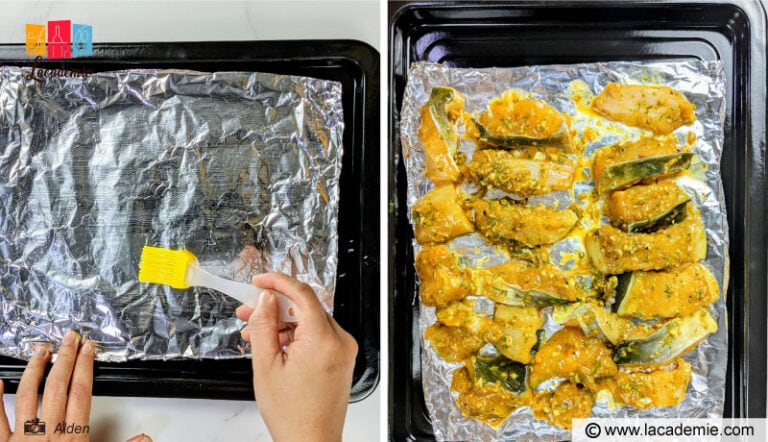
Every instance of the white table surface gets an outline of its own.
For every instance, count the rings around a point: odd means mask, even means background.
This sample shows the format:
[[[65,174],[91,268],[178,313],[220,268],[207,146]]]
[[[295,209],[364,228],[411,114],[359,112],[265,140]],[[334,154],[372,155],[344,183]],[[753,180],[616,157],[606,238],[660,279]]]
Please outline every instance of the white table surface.
[[[73,22],[93,25],[93,42],[186,41],[297,39],[354,39],[364,41],[380,51],[379,1],[321,1],[191,2],[49,2],[37,1],[11,2],[0,0],[0,43],[24,43],[26,23],[45,23],[49,20],[69,19]],[[240,401],[144,398],[94,397],[91,418],[91,440],[98,442],[124,441],[132,435],[145,432],[158,441],[269,441],[270,437],[254,402]],[[380,439],[380,387],[372,395],[360,402],[349,406],[344,435],[345,441],[370,441]],[[5,395],[5,405],[13,420],[14,395]]]

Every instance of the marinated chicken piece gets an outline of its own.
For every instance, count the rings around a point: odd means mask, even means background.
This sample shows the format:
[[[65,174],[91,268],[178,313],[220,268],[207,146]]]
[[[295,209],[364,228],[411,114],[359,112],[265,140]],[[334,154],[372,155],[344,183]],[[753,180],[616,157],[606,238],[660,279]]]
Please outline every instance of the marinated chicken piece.
[[[457,257],[445,246],[429,246],[424,248],[416,255],[415,266],[419,277],[421,302],[428,306],[443,306],[455,301],[462,299],[471,294],[472,290],[471,273],[459,266]]]
[[[613,192],[606,197],[605,208],[606,216],[610,219],[613,226],[628,232],[644,232],[667,226],[682,221],[685,213],[685,205],[691,201],[691,197],[672,181],[664,181],[646,185],[637,185],[627,189]]]
[[[460,327],[465,329],[480,337],[486,342],[491,342],[497,340],[501,337],[501,329],[490,315],[484,313],[476,308],[475,300],[470,299],[454,302],[446,306],[438,308],[436,311],[437,320],[445,325],[453,327]]]
[[[719,286],[713,275],[706,267],[699,263],[692,263],[666,271],[638,271],[622,275],[617,290],[616,312],[619,316],[640,318],[646,320],[686,316],[716,301],[719,297]]]
[[[696,118],[694,111],[695,107],[683,94],[667,86],[651,85],[622,85],[614,83],[608,83],[601,93],[594,99],[591,106],[593,110],[611,120],[620,122],[628,125],[650,130],[658,134],[669,134],[679,127],[694,122]]]
[[[546,146],[557,147],[570,147],[569,126],[567,117],[548,104],[542,101],[529,99],[520,99],[512,90],[492,100],[489,105],[489,109],[482,113],[477,120],[472,120],[477,129],[478,137],[483,142],[500,147]]]
[[[615,401],[623,405],[628,405],[640,409],[646,409],[654,407],[668,407],[677,405],[684,399],[691,379],[691,366],[680,357],[673,366],[648,372],[630,372],[620,371],[613,377],[598,381],[598,389],[610,391]]]
[[[462,301],[452,303],[447,306],[437,309],[436,313],[438,321],[447,326],[465,329],[481,339],[483,343],[490,343],[494,345],[499,353],[512,360],[525,364],[530,362],[531,350],[537,343],[537,330],[542,327],[543,321],[536,308],[530,308],[496,305],[494,317],[490,316],[476,309],[475,301],[467,299]]]
[[[677,144],[677,137],[672,135],[661,138],[643,137],[636,141],[627,141],[599,149],[594,155],[593,173],[595,185],[600,194],[613,190],[622,189],[651,178],[659,178],[673,174],[689,167],[693,155],[685,145],[681,146]]]
[[[535,389],[543,382],[552,378],[564,378],[574,383],[581,383],[594,391],[595,379],[611,376],[617,374],[617,367],[612,358],[611,352],[600,339],[585,336],[581,329],[572,327],[566,327],[553,335],[542,345],[534,356],[530,380],[531,387]]]
[[[536,266],[524,261],[511,261],[500,265],[483,268],[472,269],[474,290],[475,294],[484,296],[498,303],[521,306],[542,306],[566,303],[574,301],[585,295],[574,278],[568,276],[556,266],[548,264]]]
[[[603,274],[617,274],[640,270],[660,270],[705,259],[707,250],[707,238],[699,211],[689,204],[686,210],[686,217],[682,222],[652,233],[627,233],[610,226],[602,226],[588,233],[585,239],[585,247],[595,268]]]
[[[545,420],[558,427],[568,429],[572,428],[572,419],[587,418],[591,415],[592,408],[594,404],[594,400],[591,392],[582,385],[581,386],[567,381],[560,384],[555,390],[551,391],[546,390],[534,393],[531,407],[535,418]]]
[[[533,207],[517,204],[502,198],[502,200],[478,200],[472,203],[475,213],[475,224],[485,237],[492,240],[503,239],[513,240],[532,247],[545,244],[552,244],[564,238],[574,226],[578,220],[578,216],[570,209],[558,210],[541,204]]]
[[[415,236],[419,244],[433,244],[442,243],[459,236],[472,232],[474,228],[473,224],[468,220],[459,202],[457,192],[453,185],[445,185],[434,188],[414,203],[412,210]]]
[[[425,337],[441,358],[448,362],[459,362],[468,358],[483,346],[486,343],[475,334],[462,327],[450,327],[437,322],[425,330]]]
[[[500,354],[514,361],[528,365],[531,361],[531,350],[538,342],[537,332],[543,325],[543,319],[535,307],[520,307],[497,304],[495,308],[494,320],[499,326],[501,333],[501,337],[492,342]]]
[[[456,404],[463,415],[471,419],[486,423],[497,428],[518,407],[525,405],[522,396],[514,393],[496,383],[476,383],[467,367],[461,367],[454,372],[450,389],[459,393]]]
[[[567,190],[571,185],[574,175],[574,167],[549,161],[543,161],[518,158],[509,152],[500,150],[482,150],[475,152],[471,160],[463,169],[464,174],[471,180],[480,185],[488,187],[494,187],[510,193],[522,196],[541,195],[560,190]]]
[[[437,87],[432,89],[429,102],[421,108],[421,122],[418,132],[419,137],[424,146],[426,171],[424,175],[437,185],[459,181],[460,171],[454,159],[460,140],[457,130],[457,124],[463,113],[464,99],[458,91],[449,87]]]

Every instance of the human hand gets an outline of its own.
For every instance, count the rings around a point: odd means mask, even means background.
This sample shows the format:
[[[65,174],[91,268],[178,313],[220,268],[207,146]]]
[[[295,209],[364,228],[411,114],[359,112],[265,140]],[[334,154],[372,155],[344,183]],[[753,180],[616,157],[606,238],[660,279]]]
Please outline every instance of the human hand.
[[[70,330],[63,338],[57,359],[47,378],[45,385],[39,422],[45,424],[45,430],[40,426],[36,427],[37,432],[45,434],[45,441],[87,441],[88,437],[93,378],[94,346],[88,342],[81,344],[79,334]],[[25,422],[36,420],[38,416],[38,390],[51,355],[48,347],[40,346],[28,363],[19,383],[16,395],[14,432],[12,432],[5,410],[3,400],[0,398],[0,440],[13,442],[29,440],[33,441],[44,440],[35,435],[25,435]],[[0,381],[0,396],[4,393],[4,386]]]
[[[255,310],[245,304],[236,310],[237,318],[249,322],[242,332],[244,340],[251,342],[254,391],[260,412],[275,442],[312,441],[341,442],[344,421],[350,393],[357,344],[354,338],[340,327],[332,317],[325,312],[314,292],[309,286],[283,274],[267,273],[252,278],[255,285],[266,290],[259,300]],[[272,290],[279,292],[291,299],[300,310],[300,320],[296,325],[279,322],[278,302]]]

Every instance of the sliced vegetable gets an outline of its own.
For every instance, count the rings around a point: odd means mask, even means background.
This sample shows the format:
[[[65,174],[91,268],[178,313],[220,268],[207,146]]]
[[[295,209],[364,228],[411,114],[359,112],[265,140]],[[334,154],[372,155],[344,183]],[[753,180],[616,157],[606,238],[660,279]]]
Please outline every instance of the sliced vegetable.
[[[692,199],[672,181],[663,181],[654,184],[633,186],[628,189],[613,192],[606,199],[605,208],[606,214],[614,226],[627,232],[647,232],[681,222],[685,216],[685,205]]]
[[[420,295],[422,304],[430,306],[443,306],[455,301],[461,300],[472,293],[471,272],[459,266],[457,258],[445,245],[424,247],[416,256],[415,265],[420,283]]]
[[[467,234],[473,231],[474,227],[466,216],[460,203],[458,193],[453,185],[444,185],[434,188],[414,203],[412,210],[415,236],[419,244],[433,244],[442,243],[459,236]]]
[[[588,233],[585,238],[585,247],[595,268],[603,274],[617,274],[639,270],[660,270],[705,259],[707,250],[707,239],[700,213],[691,204],[686,207],[686,218],[682,222],[652,233],[627,233],[610,226],[602,226]]]
[[[468,178],[477,184],[488,187],[494,187],[510,193],[522,196],[539,195],[545,194],[558,190],[568,190],[573,180],[575,167],[548,161],[542,161],[517,158],[509,152],[500,150],[482,150],[475,152],[470,162],[464,167],[463,171]]]
[[[693,156],[692,152],[684,150],[684,146],[678,146],[677,139],[674,135],[659,139],[647,137],[602,148],[595,153],[593,170],[595,184],[600,194],[613,190],[625,188],[649,178],[665,176],[688,168]]]
[[[478,133],[478,139],[485,143],[496,147],[509,148],[534,147],[546,147],[569,148],[571,144],[570,138],[567,132],[567,126],[553,135],[545,137],[535,137],[521,134],[505,133],[496,133],[478,121],[477,119],[471,118],[471,122],[475,125]]]
[[[505,198],[500,200],[476,200],[471,205],[475,211],[475,224],[482,234],[491,240],[506,239],[517,241],[528,246],[535,246],[554,243],[564,238],[574,226],[578,220],[578,216],[570,209],[558,210],[551,207],[540,205],[532,207],[511,202]]]
[[[716,301],[719,297],[719,289],[717,281],[710,271],[703,265],[699,263],[692,263],[667,271],[638,271],[622,275],[619,279],[619,285],[617,289],[616,312],[621,317],[634,317],[646,320],[660,318],[670,318],[688,315]]]
[[[464,107],[464,99],[458,91],[449,87],[436,87],[432,89],[429,101],[421,108],[421,123],[418,133],[424,146],[426,171],[425,175],[437,185],[456,182],[460,177],[460,171],[454,159],[460,142],[457,126]]]
[[[601,93],[593,100],[591,106],[594,111],[612,120],[621,122],[628,125],[648,129],[658,134],[669,134],[677,128],[695,121],[694,105],[687,100],[683,94],[667,86],[653,85],[621,85],[614,83],[608,83]]]
[[[616,315],[597,305],[590,303],[579,302],[562,306],[556,306],[552,313],[552,319],[557,322],[564,325],[580,327],[586,336],[595,337],[613,345],[617,345],[623,341],[627,335],[635,332],[635,326],[628,320],[621,318]]]
[[[558,268],[549,264],[545,264],[538,266],[522,261],[512,261],[501,265],[484,268],[477,268],[472,270],[472,277],[475,294],[484,296],[498,303],[517,306],[544,306],[561,304],[574,301],[584,296],[575,279],[566,275]]]
[[[622,405],[628,405],[640,409],[647,409],[653,407],[666,407],[678,405],[685,397],[691,378],[691,365],[679,357],[672,367],[667,367],[649,372],[627,372],[620,370],[614,377],[605,379],[598,382],[598,388],[610,391],[615,401]]]
[[[473,377],[476,385],[482,386],[486,384],[496,384],[513,393],[519,394],[525,391],[526,385],[527,367],[523,364],[513,361],[501,356],[493,358],[486,358],[478,356],[471,358],[472,362],[470,373]]]
[[[582,383],[591,389],[594,385],[594,380],[616,374],[618,368],[612,359],[610,350],[603,344],[602,340],[592,337],[585,336],[581,329],[573,327],[566,327],[550,337],[540,348],[533,358],[532,370],[530,376],[530,385],[535,388],[544,381],[554,378],[563,378],[575,383]]]
[[[693,348],[709,334],[717,331],[717,323],[704,308],[688,316],[673,319],[664,324],[658,331],[645,338],[626,341],[616,348],[612,359],[618,364],[635,365],[660,365],[668,362],[682,355]]]
[[[520,307],[497,304],[495,308],[494,320],[499,326],[502,335],[492,342],[500,354],[514,361],[524,364],[530,363],[532,350],[538,341],[537,332],[542,326],[544,321],[536,307]]]

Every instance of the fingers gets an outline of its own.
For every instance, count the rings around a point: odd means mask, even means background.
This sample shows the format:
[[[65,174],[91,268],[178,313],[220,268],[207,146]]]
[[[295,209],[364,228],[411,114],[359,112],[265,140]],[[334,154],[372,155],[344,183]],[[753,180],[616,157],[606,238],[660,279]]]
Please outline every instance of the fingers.
[[[125,442],[153,442],[153,440],[147,435],[143,433],[132,437]]]
[[[67,394],[74,365],[77,358],[80,338],[76,331],[70,330],[62,339],[56,362],[53,366],[47,378],[43,395],[41,416],[43,421],[50,422],[61,422],[65,417],[66,402]]]
[[[46,346],[40,345],[28,363],[22,375],[16,395],[15,414],[15,428],[23,428],[24,421],[37,418],[38,398],[38,390],[46,368],[50,358],[50,352]]]
[[[284,328],[279,331],[279,341],[281,348],[286,346],[293,342],[294,338],[294,328]],[[244,328],[240,333],[243,340],[250,343],[250,336],[247,328]]]
[[[278,358],[282,359],[282,352],[279,341],[279,333],[278,302],[275,295],[269,291],[265,291],[258,301],[256,308],[248,319],[248,323],[246,327],[247,333],[251,342],[257,342],[259,345],[252,345],[252,362],[255,373],[259,373],[273,365]]]
[[[242,321],[243,321],[247,322],[254,309],[250,306],[245,304],[243,304],[236,309],[236,317]]]
[[[300,310],[301,319],[300,323],[320,325],[321,321],[325,321],[325,311],[311,287],[306,284],[286,275],[279,273],[266,273],[254,277],[252,283],[261,288],[274,290],[283,294],[294,302]]]
[[[92,343],[86,341],[81,347],[77,356],[71,381],[66,409],[66,421],[81,425],[87,425],[90,415],[93,381],[93,369],[95,354],[95,350]]]
[[[11,431],[4,405],[3,397],[4,393],[4,382],[0,379],[0,440],[6,441],[10,439]]]

